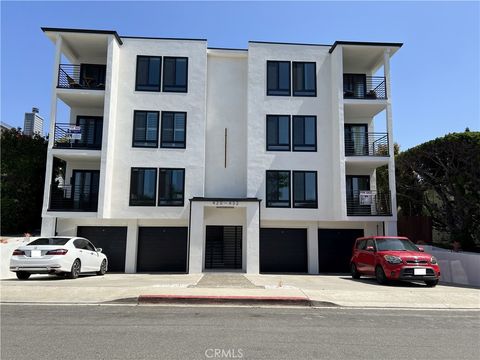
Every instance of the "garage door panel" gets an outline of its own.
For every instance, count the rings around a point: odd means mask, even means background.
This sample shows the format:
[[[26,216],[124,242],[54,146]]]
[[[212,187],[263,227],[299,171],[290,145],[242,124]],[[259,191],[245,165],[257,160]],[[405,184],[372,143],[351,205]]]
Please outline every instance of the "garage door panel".
[[[307,229],[266,228],[260,229],[260,272],[267,273],[308,273],[307,243]]]
[[[102,248],[102,252],[106,254],[108,261],[108,272],[125,272],[126,245],[127,233],[127,227],[107,226],[103,227],[97,226],[79,226],[77,229],[77,236],[83,237],[89,240],[98,248]]]
[[[319,273],[346,273],[350,271],[350,261],[352,253],[352,249],[356,238],[364,236],[364,232],[363,229],[318,229]]]
[[[137,269],[137,272],[178,272],[183,273],[187,272],[187,251],[188,227],[140,227],[138,234]]]

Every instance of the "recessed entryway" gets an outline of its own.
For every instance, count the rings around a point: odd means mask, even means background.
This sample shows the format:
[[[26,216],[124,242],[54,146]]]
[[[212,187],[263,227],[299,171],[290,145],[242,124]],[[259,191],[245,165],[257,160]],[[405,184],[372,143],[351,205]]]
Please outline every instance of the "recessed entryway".
[[[352,249],[356,238],[364,236],[364,232],[363,229],[318,229],[318,236],[319,268],[319,273],[345,273],[350,271],[350,261],[352,254]]]
[[[242,226],[206,226],[205,259],[205,270],[221,269],[228,270],[242,269]]]

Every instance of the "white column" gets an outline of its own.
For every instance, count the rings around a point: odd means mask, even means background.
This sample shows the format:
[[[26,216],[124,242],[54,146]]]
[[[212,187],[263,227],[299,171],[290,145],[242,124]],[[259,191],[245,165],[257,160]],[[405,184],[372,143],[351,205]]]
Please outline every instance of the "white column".
[[[138,242],[138,224],[137,220],[129,220],[128,223],[127,233],[126,248],[125,271],[127,273],[136,273],[136,265]]]
[[[319,274],[319,267],[318,244],[318,227],[317,223],[313,223],[308,226],[307,233],[307,240],[308,262],[308,274]]]
[[[397,221],[386,221],[384,222],[385,226],[385,236],[397,236]]]
[[[55,235],[55,228],[56,218],[54,217],[43,217],[42,219],[41,232],[41,236],[51,236]]]
[[[190,230],[189,239],[190,243],[189,266],[189,273],[202,273],[203,269],[204,260],[204,203],[200,202],[192,201],[190,203],[191,208],[190,217]]]
[[[259,252],[260,220],[260,203],[255,202],[247,204],[246,215],[247,233],[246,239],[247,243],[246,266],[246,272],[250,274],[259,274],[259,267],[260,257]]]

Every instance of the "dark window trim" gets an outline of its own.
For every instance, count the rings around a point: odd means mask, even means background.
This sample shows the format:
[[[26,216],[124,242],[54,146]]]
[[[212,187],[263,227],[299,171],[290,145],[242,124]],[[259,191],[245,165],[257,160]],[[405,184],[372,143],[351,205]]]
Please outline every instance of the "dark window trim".
[[[171,87],[177,87],[180,89],[178,90],[165,90],[165,85],[164,81],[162,83],[162,92],[184,93],[188,93],[188,77],[189,59],[188,57],[174,56],[164,56],[162,62],[162,67],[164,71],[165,67],[165,60],[168,59],[185,59],[186,61],[186,81],[185,88],[182,86],[178,86],[168,85]],[[177,65],[175,61],[175,72],[174,77],[176,77],[176,69]],[[162,80],[166,80],[164,75],[164,79]]]
[[[291,61],[283,60],[267,60],[266,71],[266,80],[267,96],[291,96],[292,92],[292,66]],[[269,89],[268,84],[268,64],[270,63],[288,63],[289,65],[289,76],[288,74],[289,82],[289,93],[287,94],[271,94],[268,92],[272,89]],[[279,66],[277,72],[277,78],[279,74]]]
[[[179,111],[162,111],[161,114],[160,136],[160,148],[177,149],[186,149],[187,133],[187,112]],[[163,118],[164,114],[170,114],[178,114],[180,113],[185,115],[184,133],[184,137],[183,146],[179,147],[164,146],[163,141]],[[173,143],[179,143],[181,142],[177,142],[173,141]]]
[[[292,90],[293,96],[298,97],[317,97],[317,75],[316,70],[317,70],[316,66],[316,62],[310,61],[293,61],[292,64],[292,71],[291,69],[292,77]],[[314,78],[315,89],[313,94],[308,94],[310,95],[303,94],[299,95],[295,94],[295,64],[314,64],[314,74],[315,80]],[[303,84],[303,87],[305,87],[305,84]],[[306,91],[308,90],[303,90]]]
[[[292,175],[293,181],[295,182],[295,177],[295,173],[314,173],[315,175],[315,202],[311,201],[308,202],[315,205],[314,207],[295,206],[295,184],[296,183],[293,183],[292,189],[293,203],[293,208],[314,209],[318,209],[318,176],[317,171],[313,170],[294,170]],[[304,178],[304,199],[305,199],[305,179],[305,175]],[[307,202],[307,200],[303,200],[305,201],[303,202]]]
[[[129,190],[129,206],[152,207],[156,206],[155,202],[156,197],[157,199],[157,193],[158,173],[157,168],[151,167],[131,167],[130,187]],[[131,196],[132,190],[132,184],[134,168],[136,170],[155,170],[155,179],[154,184],[155,182],[154,197],[154,201],[153,205],[141,204],[132,204],[132,200]]]
[[[317,116],[315,115],[293,115],[292,118],[292,151],[297,152],[317,152],[317,145],[318,141],[317,132]],[[314,150],[305,149],[301,149],[302,146],[305,147],[311,147],[306,145],[305,144],[305,131],[302,135],[303,141],[303,145],[295,145],[294,141],[295,139],[295,128],[294,124],[295,118],[304,118],[306,117],[314,117],[315,119],[315,129],[314,133],[315,137],[315,141]],[[300,149],[296,149],[296,147],[298,148],[299,147]],[[305,130],[305,125],[304,128]]]
[[[291,119],[292,119],[291,115],[281,114],[267,114],[266,117],[266,128],[265,126],[266,134],[266,151],[270,151],[272,152],[277,151],[284,152],[291,151],[292,147],[292,142],[291,138],[292,134],[292,130]],[[289,143],[288,144],[288,149],[269,149],[268,138],[268,118],[271,117],[279,117],[281,116],[286,116],[289,118],[288,125],[289,125],[288,132]],[[278,126],[277,124],[277,126],[277,141],[279,137]]]
[[[291,208],[292,200],[292,186],[291,171],[289,170],[266,170],[265,183],[265,206],[268,208],[281,208],[285,209],[287,208]],[[288,174],[288,182],[289,186],[288,193],[289,193],[288,206],[275,206],[269,205],[268,192],[268,173],[277,173],[280,172],[287,172]]]
[[[136,68],[135,87],[135,91],[156,92],[160,92],[161,90],[162,67],[162,65],[163,61],[162,56],[148,55],[137,55],[136,62]],[[159,78],[158,90],[154,90],[138,89],[138,76],[139,58],[158,58],[160,59],[160,63]]]
[[[141,148],[154,149],[158,148],[159,138],[159,119],[160,113],[159,111],[143,110],[134,110],[133,121],[132,143],[132,148]],[[136,114],[140,112],[151,113],[157,113],[157,134],[156,139],[155,146],[147,146],[135,145],[135,126]],[[147,124],[145,127],[145,133],[147,130]],[[149,141],[144,141],[147,142]]]
[[[185,205],[185,187],[186,169],[184,168],[159,168],[158,171],[158,176],[157,180],[159,189],[158,192],[157,202],[157,206],[162,207],[184,207]],[[182,205],[161,204],[160,203],[160,174],[161,170],[179,170],[183,171],[183,185],[182,183],[183,189],[183,201]],[[173,199],[170,199],[166,201],[170,201]]]

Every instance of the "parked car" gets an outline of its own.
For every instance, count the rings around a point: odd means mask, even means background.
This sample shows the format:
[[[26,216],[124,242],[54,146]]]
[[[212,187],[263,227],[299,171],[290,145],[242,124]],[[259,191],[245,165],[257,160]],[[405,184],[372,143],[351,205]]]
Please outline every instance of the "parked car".
[[[15,272],[18,279],[25,280],[29,278],[31,274],[53,274],[65,276],[72,279],[77,278],[80,273],[95,272],[99,275],[103,275],[107,272],[108,260],[101,248],[95,248],[93,244],[85,238],[77,237],[67,237],[56,236],[52,237],[41,237],[24,246],[17,248],[13,253],[10,262],[10,271]]]
[[[384,284],[391,280],[424,281],[426,285],[432,287],[437,285],[440,277],[440,269],[436,258],[428,253],[425,253],[423,247],[418,247],[406,237],[373,236],[358,238],[354,244],[351,262],[351,272],[352,278],[357,279],[361,276],[375,276],[377,280],[380,284]]]

